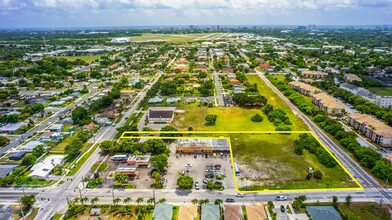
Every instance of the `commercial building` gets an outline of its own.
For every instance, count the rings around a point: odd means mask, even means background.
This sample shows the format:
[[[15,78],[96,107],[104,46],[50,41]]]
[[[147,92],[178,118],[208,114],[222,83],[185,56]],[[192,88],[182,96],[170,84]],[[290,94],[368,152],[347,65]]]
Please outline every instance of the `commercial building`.
[[[312,219],[317,220],[342,220],[342,219],[339,214],[335,209],[333,206],[307,206],[306,208],[306,212],[308,216]]]
[[[122,38],[113,38],[111,41],[111,43],[126,43],[130,42],[130,38],[129,37],[126,37]]]
[[[324,110],[329,114],[341,114],[345,108],[345,106],[341,103],[336,100],[330,96],[322,93],[318,93],[320,94],[314,94],[312,97],[312,102],[317,106],[323,109]]]
[[[361,98],[363,98],[381,107],[384,107],[389,108],[387,107],[392,107],[392,96],[380,96],[373,93],[366,89],[347,83],[343,83],[341,84],[340,85],[340,89],[341,88],[348,91]]]
[[[319,71],[315,71],[305,70],[307,71],[302,71],[302,75],[306,78],[319,79],[321,79],[329,75],[327,74],[329,73]]]
[[[315,87],[305,83],[294,81],[289,83],[290,87],[294,89],[302,94],[307,96],[311,96],[318,93],[321,93],[321,90]]]
[[[116,170],[116,173],[120,173],[128,175],[137,175],[137,171],[138,165],[136,164],[132,164],[122,163],[120,164],[119,164]]]
[[[135,90],[121,90],[120,93],[120,97],[122,100],[127,99],[131,99],[135,93]]]
[[[150,162],[151,155],[147,154],[145,155],[130,155],[127,160],[127,163],[132,165],[133,164],[137,165],[138,167],[141,166],[148,166],[149,164],[149,160]]]
[[[196,154],[194,153],[201,154],[209,153],[218,152],[216,153],[225,152],[229,152],[230,150],[229,145],[227,140],[223,139],[209,139],[211,140],[203,139],[181,139],[177,141],[176,150],[177,153],[187,153]]]
[[[173,120],[175,108],[173,107],[151,107],[148,109],[148,113],[147,118],[150,123],[158,122],[162,122],[169,123]]]
[[[377,119],[365,114],[355,113],[354,114],[350,114],[348,117],[348,124],[354,128],[354,129],[358,130],[374,142],[384,147],[392,147],[392,127],[389,126],[382,122]]]

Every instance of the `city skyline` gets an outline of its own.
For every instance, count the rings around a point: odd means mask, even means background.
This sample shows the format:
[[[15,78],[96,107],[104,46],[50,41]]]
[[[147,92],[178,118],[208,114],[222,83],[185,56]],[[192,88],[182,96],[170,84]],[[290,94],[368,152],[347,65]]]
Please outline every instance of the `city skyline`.
[[[333,0],[315,1],[301,0],[295,1],[281,0],[277,1],[265,0],[252,0],[238,1],[234,0],[220,1],[195,1],[191,0],[185,1],[165,1],[157,0],[151,1],[129,0],[112,0],[108,1],[98,0],[89,0],[85,1],[71,0],[60,1],[56,0],[0,0],[0,28],[50,28],[73,27],[104,27],[127,26],[154,26],[177,25],[305,25],[309,24],[324,25],[383,25],[392,20],[392,0],[384,0],[369,1],[365,0],[349,0],[341,1]]]

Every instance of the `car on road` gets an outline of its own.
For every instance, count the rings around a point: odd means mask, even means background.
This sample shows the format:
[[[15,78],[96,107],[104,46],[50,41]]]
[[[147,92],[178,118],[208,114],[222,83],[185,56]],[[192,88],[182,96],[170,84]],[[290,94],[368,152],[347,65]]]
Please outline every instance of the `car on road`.
[[[276,197],[276,201],[286,201],[287,199],[287,197],[282,195]]]
[[[184,166],[187,167],[191,167],[193,166],[189,163],[188,163]]]
[[[230,203],[235,202],[235,199],[233,198],[228,198],[227,197],[226,202]]]
[[[282,205],[280,207],[281,212],[284,213],[285,211],[285,207],[286,206]]]
[[[194,158],[197,158],[197,154],[196,155],[195,153]]]
[[[198,190],[200,189],[199,183],[197,182],[195,182],[195,189]]]
[[[242,197],[246,196],[242,193],[236,193],[236,195],[234,196],[238,197]]]

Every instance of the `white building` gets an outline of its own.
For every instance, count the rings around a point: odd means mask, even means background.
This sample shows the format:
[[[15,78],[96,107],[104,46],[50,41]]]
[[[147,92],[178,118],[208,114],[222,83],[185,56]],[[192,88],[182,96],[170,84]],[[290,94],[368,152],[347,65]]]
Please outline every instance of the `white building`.
[[[48,147],[42,142],[38,141],[30,141],[24,145],[19,147],[19,151],[22,152],[32,152],[34,148],[35,148],[40,145],[43,145],[45,149],[46,148]]]
[[[29,176],[40,179],[47,179],[49,176],[53,171],[55,167],[63,163],[65,158],[65,156],[63,155],[52,155],[50,156],[45,158],[45,159],[38,163],[34,165],[31,169],[33,171]]]
[[[113,38],[111,41],[111,43],[126,43],[130,42],[130,38],[128,37],[124,38]]]

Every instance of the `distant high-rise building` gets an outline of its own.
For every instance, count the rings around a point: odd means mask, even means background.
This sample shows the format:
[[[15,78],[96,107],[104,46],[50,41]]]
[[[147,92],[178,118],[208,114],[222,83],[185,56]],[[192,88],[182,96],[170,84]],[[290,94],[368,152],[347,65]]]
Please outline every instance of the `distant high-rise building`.
[[[194,25],[190,25],[189,27],[190,29],[194,29]]]

